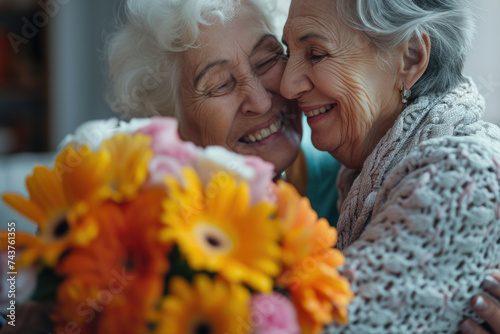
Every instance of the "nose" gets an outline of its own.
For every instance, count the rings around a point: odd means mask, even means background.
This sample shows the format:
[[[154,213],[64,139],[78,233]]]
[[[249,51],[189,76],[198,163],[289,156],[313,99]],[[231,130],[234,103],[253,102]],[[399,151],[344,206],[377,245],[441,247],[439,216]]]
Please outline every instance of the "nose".
[[[272,103],[273,93],[267,90],[260,78],[254,75],[248,84],[248,90],[246,94],[244,102],[242,106],[242,111],[245,113],[257,113],[262,114],[268,112],[272,107]]]
[[[282,96],[290,100],[299,98],[305,93],[311,90],[313,87],[312,83],[305,72],[297,62],[291,58],[287,62],[281,82],[280,89]]]

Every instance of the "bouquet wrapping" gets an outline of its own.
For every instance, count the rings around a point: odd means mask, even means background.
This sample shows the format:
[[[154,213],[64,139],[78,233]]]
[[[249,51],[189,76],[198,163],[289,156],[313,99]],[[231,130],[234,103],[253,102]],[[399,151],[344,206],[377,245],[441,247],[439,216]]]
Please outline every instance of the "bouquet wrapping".
[[[325,219],[319,219],[306,198],[301,197],[291,185],[283,181],[273,182],[273,166],[256,157],[238,155],[219,147],[200,148],[179,138],[176,119],[160,117],[126,123],[113,120],[85,125],[68,138],[51,167],[37,166],[26,180],[28,198],[12,193],[3,194],[3,201],[38,225],[38,235],[17,233],[14,244],[17,250],[16,269],[24,275],[26,298],[55,304],[51,317],[57,333],[228,333],[317,333],[329,322],[348,323],[347,307],[353,297],[348,281],[336,270],[345,263],[343,255],[335,248],[337,233]],[[6,230],[0,236],[3,252],[12,241]]]

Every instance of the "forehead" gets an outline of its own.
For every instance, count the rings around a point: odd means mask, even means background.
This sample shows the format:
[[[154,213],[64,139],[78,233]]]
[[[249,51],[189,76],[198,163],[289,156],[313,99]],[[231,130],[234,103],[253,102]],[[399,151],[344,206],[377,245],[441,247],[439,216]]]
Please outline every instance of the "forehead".
[[[328,16],[333,14],[333,10],[336,6],[336,0],[292,0],[290,5],[289,14],[289,18],[298,16],[303,15],[307,15]]]
[[[335,0],[292,0],[287,21],[284,28],[284,35],[292,33],[298,33],[298,30],[306,29],[307,27],[314,28],[329,26],[339,26],[340,22],[336,17],[335,7],[336,8]]]
[[[198,41],[201,47],[186,51],[186,57],[182,58],[195,68],[201,68],[206,64],[221,59],[233,60],[237,57],[250,54],[255,46],[264,35],[270,34],[270,30],[262,13],[251,5],[246,4],[242,4],[237,13],[232,20],[224,25],[219,23],[209,26],[201,26],[201,34]]]
[[[355,30],[344,23],[337,15],[336,0],[292,0],[291,6],[288,18],[284,28],[283,40],[287,45],[302,46],[318,39],[322,40],[327,43],[331,47],[338,49],[343,49],[352,52],[356,50],[363,50],[370,45],[370,40],[362,32]]]

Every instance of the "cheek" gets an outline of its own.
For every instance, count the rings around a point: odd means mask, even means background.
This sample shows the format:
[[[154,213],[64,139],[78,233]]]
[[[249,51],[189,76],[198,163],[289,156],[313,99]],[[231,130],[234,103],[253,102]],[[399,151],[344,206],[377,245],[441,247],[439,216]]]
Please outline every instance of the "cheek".
[[[227,143],[231,132],[232,122],[232,118],[229,111],[233,110],[226,107],[222,100],[218,101],[203,101],[196,104],[194,108],[192,107],[186,112],[184,128],[186,129],[185,134],[187,140],[190,140],[201,146],[215,145],[227,147]]]
[[[373,86],[363,75],[364,72],[361,65],[354,66],[349,64],[336,64],[333,66],[328,66],[323,72],[321,80],[324,87],[327,87],[327,95],[336,100],[340,107],[340,115],[342,126],[342,132],[349,137],[366,132],[376,116],[378,108],[376,104],[376,94]]]

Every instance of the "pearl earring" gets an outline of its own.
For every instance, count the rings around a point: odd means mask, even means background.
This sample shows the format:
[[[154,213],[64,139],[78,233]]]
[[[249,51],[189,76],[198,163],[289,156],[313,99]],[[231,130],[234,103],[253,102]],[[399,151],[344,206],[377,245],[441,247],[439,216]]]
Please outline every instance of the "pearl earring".
[[[411,90],[405,88],[404,83],[403,83],[400,89],[401,100],[404,105],[406,105],[408,103],[408,99],[411,95]]]

